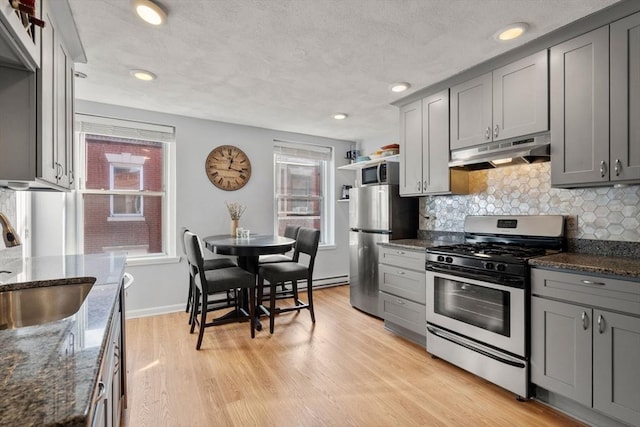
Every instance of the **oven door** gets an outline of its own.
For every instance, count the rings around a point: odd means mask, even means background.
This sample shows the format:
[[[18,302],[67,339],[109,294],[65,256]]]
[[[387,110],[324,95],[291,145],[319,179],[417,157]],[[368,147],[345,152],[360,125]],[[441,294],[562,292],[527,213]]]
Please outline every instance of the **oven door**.
[[[518,356],[526,357],[525,314],[525,290],[438,272],[426,271],[427,299],[427,322]]]

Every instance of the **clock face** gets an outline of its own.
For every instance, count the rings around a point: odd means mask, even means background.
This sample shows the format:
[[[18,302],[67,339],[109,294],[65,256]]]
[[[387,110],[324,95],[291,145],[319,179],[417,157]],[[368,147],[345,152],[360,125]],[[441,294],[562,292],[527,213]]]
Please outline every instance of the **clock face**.
[[[251,164],[249,159],[243,151],[236,147],[229,145],[223,145],[215,148],[210,152],[206,160],[205,166],[207,175],[212,184],[221,189],[227,191],[233,191],[241,188],[249,181],[251,174]]]

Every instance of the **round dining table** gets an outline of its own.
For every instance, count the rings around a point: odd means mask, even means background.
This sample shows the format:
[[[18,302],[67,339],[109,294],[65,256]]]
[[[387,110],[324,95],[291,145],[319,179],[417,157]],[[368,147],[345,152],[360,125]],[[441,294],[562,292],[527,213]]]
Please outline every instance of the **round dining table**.
[[[203,241],[207,249],[214,253],[224,255],[237,256],[239,266],[254,274],[257,274],[258,266],[258,260],[260,255],[267,255],[287,252],[293,248],[296,240],[289,238],[275,235],[259,234],[254,234],[245,238],[231,237],[228,235],[217,235],[205,237]]]
[[[216,254],[234,256],[238,256],[238,266],[256,275],[258,274],[258,263],[260,255],[266,255],[284,253],[292,249],[295,243],[294,239],[275,235],[257,234],[244,238],[231,237],[227,235],[219,235],[209,236],[202,239],[207,249]],[[257,311],[254,321],[257,331],[262,329],[259,319],[259,314]],[[243,295],[241,304],[247,309],[248,304],[248,295]],[[227,317],[234,318],[234,314],[232,313]]]

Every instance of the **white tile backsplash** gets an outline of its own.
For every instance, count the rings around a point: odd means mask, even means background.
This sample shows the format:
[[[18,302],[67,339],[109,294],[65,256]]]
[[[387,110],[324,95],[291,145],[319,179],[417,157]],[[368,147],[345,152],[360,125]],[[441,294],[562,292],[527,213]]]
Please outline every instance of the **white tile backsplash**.
[[[515,166],[469,172],[471,194],[462,196],[429,196],[421,199],[419,228],[425,230],[462,232],[465,215],[513,215],[536,214],[559,214],[568,216],[567,227],[567,237],[572,238],[640,242],[640,186],[636,185],[618,188],[610,187],[571,189],[563,189],[551,188],[550,177],[550,162],[536,164]]]

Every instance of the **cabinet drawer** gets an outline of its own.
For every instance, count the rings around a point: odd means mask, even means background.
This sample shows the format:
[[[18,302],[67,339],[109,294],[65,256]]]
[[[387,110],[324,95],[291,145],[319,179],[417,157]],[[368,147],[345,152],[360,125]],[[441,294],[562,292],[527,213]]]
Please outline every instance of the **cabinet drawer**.
[[[384,320],[396,324],[416,333],[422,335],[426,335],[426,308],[424,304],[420,304],[403,298],[388,294],[384,292],[380,292],[379,296],[380,312]]]
[[[401,268],[383,264],[379,264],[379,289],[384,292],[411,300],[422,304],[426,304],[426,279],[425,272],[420,272]]]
[[[533,268],[531,272],[532,286],[532,294],[580,303],[638,315],[640,311],[640,283],[594,275],[548,270]]]
[[[400,248],[380,247],[379,254],[379,263],[411,269],[424,272],[425,268],[425,250],[411,250]]]

